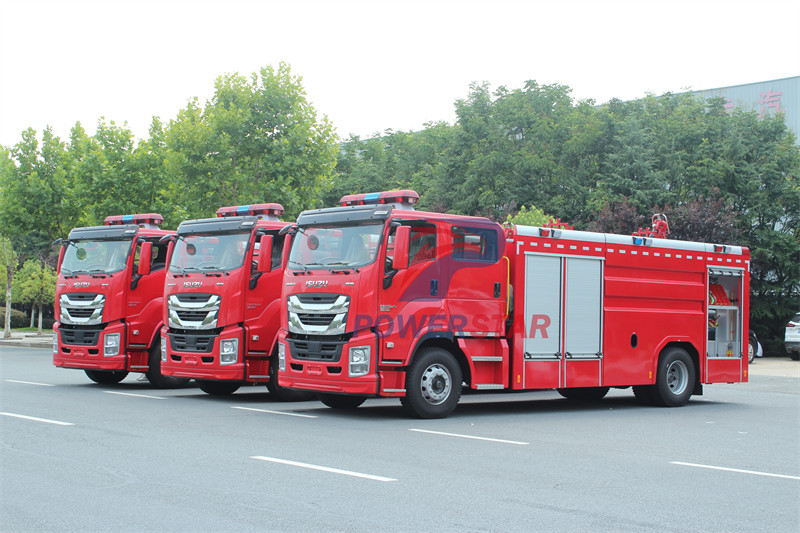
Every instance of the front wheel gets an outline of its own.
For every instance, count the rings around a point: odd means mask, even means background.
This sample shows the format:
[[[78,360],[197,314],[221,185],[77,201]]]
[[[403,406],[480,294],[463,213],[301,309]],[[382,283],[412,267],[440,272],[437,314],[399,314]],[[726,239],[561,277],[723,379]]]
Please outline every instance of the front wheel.
[[[185,378],[163,375],[161,371],[161,341],[159,337],[154,344],[150,351],[148,361],[148,370],[145,375],[151,384],[157,388],[163,389],[178,388],[186,387],[190,383],[190,378]]]
[[[353,410],[360,406],[367,399],[362,396],[357,396],[323,393],[316,393],[317,399],[330,408],[344,410]]]
[[[313,392],[305,391],[297,391],[288,389],[279,385],[278,380],[278,358],[276,351],[271,358],[269,368],[269,381],[267,384],[267,388],[272,398],[282,402],[308,401],[314,398]]]
[[[751,338],[750,337],[748,345],[748,359],[749,363],[753,363],[756,356],[757,350],[757,341]]]
[[[111,384],[116,384],[120,382],[128,375],[128,371],[113,371],[91,370],[85,370],[86,375],[93,381],[97,383],[106,385]]]
[[[656,383],[651,392],[654,403],[661,406],[670,407],[682,406],[687,403],[693,392],[695,384],[696,372],[694,363],[689,355],[685,350],[676,347],[668,349],[660,356],[659,361]]]
[[[414,360],[406,376],[406,396],[401,402],[406,412],[412,416],[425,419],[443,418],[449,415],[456,407],[460,398],[463,378],[461,368],[453,355],[444,349],[438,348],[428,348],[421,351]]]

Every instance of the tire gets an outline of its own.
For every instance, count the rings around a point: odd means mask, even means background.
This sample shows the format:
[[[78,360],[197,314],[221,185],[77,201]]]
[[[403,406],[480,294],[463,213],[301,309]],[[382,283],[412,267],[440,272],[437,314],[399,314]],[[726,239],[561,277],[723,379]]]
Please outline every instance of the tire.
[[[279,385],[278,381],[277,352],[270,358],[269,373],[269,381],[267,384],[267,388],[272,398],[282,402],[291,402],[312,400],[314,396],[313,392],[291,390]]]
[[[748,361],[750,365],[754,362],[758,348],[757,343],[753,338],[749,338],[748,349]]]
[[[696,371],[694,363],[689,355],[685,350],[676,347],[668,349],[660,355],[656,383],[653,388],[651,396],[656,405],[667,407],[675,407],[685,405],[693,393],[696,376]]]
[[[150,350],[148,360],[148,370],[145,375],[151,384],[155,387],[160,389],[181,388],[186,387],[191,379],[163,375],[161,372],[161,341],[159,336]]]
[[[213,396],[225,396],[230,395],[237,391],[240,387],[240,383],[236,382],[222,381],[196,380],[199,387],[203,392]]]
[[[113,371],[91,370],[85,370],[86,375],[93,381],[97,383],[106,385],[111,384],[116,384],[120,382],[128,375],[128,371]]]
[[[362,396],[343,395],[339,394],[321,393],[316,394],[317,399],[330,408],[342,410],[353,410],[363,404],[366,398]]]
[[[581,387],[577,388],[561,388],[557,389],[558,393],[564,398],[575,401],[588,402],[593,402],[598,401],[605,397],[611,388],[608,387]]]
[[[456,407],[460,398],[463,377],[461,368],[453,355],[444,349],[434,347],[423,349],[415,358],[406,375],[406,396],[401,403],[408,414],[414,417],[426,419],[443,418],[449,415]]]
[[[793,351],[789,353],[789,357],[793,360],[796,361],[800,360],[800,352],[796,351]]]

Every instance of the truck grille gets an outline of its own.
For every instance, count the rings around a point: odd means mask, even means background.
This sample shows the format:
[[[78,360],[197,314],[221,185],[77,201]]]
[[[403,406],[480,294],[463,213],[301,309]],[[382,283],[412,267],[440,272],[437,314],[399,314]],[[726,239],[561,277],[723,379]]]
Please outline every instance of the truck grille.
[[[221,331],[217,330],[216,331],[200,334],[180,332],[169,333],[170,345],[173,351],[180,352],[187,352],[210,353],[214,346],[214,341]]]
[[[343,346],[348,341],[341,341],[327,340],[321,341],[317,340],[295,339],[288,338],[287,340],[292,358],[298,360],[309,360],[329,362],[338,362],[341,356]]]
[[[327,335],[337,335],[345,333],[346,326],[349,309],[350,297],[345,295],[322,293],[310,293],[289,295],[287,304],[289,331],[296,334]]]
[[[66,345],[91,346],[96,346],[98,343],[100,334],[103,329],[87,329],[79,328],[81,329],[63,328],[62,326],[59,330],[61,342]]]
[[[60,322],[63,324],[74,325],[97,325],[102,323],[105,299],[105,295],[96,293],[71,293],[67,294],[61,294],[59,298],[60,316]]]
[[[183,293],[181,294],[173,294],[168,297],[168,305],[169,327],[174,329],[195,330],[207,330],[217,328],[217,323],[220,307],[221,297],[215,294]]]

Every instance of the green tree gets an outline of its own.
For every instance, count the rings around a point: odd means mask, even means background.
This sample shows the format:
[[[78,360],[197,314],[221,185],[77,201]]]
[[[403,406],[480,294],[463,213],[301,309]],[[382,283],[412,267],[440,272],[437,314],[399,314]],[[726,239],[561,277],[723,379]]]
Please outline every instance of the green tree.
[[[53,268],[37,259],[29,259],[24,263],[15,277],[15,285],[18,302],[30,302],[32,306],[38,309],[38,333],[42,335],[43,311],[46,305],[52,309],[55,296],[56,278],[56,273]]]
[[[0,267],[3,271],[5,280],[5,301],[4,338],[11,338],[11,332],[10,323],[12,300],[12,291],[13,279],[18,267],[18,258],[16,253],[13,249],[10,239],[0,233]]]
[[[216,80],[214,97],[201,108],[196,99],[191,101],[169,125],[166,137],[169,153],[167,164],[176,179],[173,190],[178,204],[186,208],[185,216],[211,216],[220,206],[264,202],[278,202],[283,204],[289,216],[296,215],[302,209],[319,204],[323,194],[329,187],[338,148],[334,131],[327,118],[317,119],[316,110],[307,102],[300,78],[292,75],[287,64],[281,63],[277,69],[265,67],[248,79],[238,74],[224,75]]]
[[[549,223],[554,218],[549,215],[546,215],[543,210],[533,206],[529,209],[523,206],[515,215],[508,215],[506,222],[510,224],[532,226],[543,226]]]

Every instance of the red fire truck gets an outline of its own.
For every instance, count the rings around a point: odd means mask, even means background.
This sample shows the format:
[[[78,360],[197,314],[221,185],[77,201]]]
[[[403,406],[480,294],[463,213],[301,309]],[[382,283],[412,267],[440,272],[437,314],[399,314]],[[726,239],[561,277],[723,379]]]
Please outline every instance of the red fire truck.
[[[418,196],[413,190],[344,196],[340,207],[306,211],[299,216],[284,280],[283,296],[286,307],[278,345],[279,383],[288,388],[315,391],[322,402],[333,408],[354,408],[370,397],[398,397],[410,415],[426,418],[446,417],[457,406],[463,385],[476,390],[511,390],[556,389],[564,397],[577,400],[599,400],[612,388],[631,388],[639,401],[666,406],[682,406],[707,383],[747,381],[749,250],[742,247],[670,240],[643,235],[627,236],[542,227],[514,226],[506,228],[484,218],[413,211]]]
[[[60,248],[55,304],[56,321],[54,325],[53,363],[60,367],[83,369],[90,379],[101,384],[118,383],[131,372],[144,372],[152,384],[161,388],[185,386],[189,380],[163,376],[160,369],[161,356],[160,335],[167,246],[160,242],[163,236],[175,233],[160,229],[163,219],[158,213],[108,216],[102,226],[74,228]]]
[[[282,272],[291,239],[278,232],[292,225],[278,220],[284,209],[280,204],[269,203],[219,208],[217,217],[185,221],[180,224],[172,246],[164,291],[165,298],[161,364],[164,373],[171,376],[195,379],[201,389],[210,395],[230,395],[245,384],[266,384],[273,396],[281,400],[297,399],[310,395],[281,389],[271,375],[271,356],[275,348],[279,321]]]

